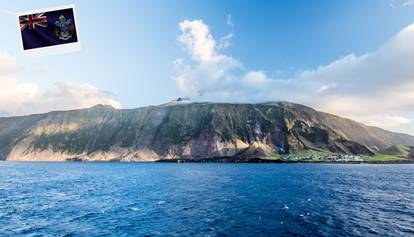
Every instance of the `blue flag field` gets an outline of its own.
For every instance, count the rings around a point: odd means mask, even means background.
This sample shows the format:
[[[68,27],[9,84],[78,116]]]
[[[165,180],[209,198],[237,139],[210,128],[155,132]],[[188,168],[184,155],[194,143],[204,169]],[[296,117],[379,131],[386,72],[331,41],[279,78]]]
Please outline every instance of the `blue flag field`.
[[[76,27],[75,17],[73,8],[66,8],[57,10],[41,12],[33,12],[32,14],[18,15],[22,40],[24,50],[27,50],[59,45],[78,42]]]

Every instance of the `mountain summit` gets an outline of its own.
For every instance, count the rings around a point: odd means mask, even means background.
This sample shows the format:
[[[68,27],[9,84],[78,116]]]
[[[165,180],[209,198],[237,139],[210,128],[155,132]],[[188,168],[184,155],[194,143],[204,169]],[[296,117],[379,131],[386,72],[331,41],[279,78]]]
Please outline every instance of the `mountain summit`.
[[[133,109],[114,109],[113,107],[100,105],[85,109],[66,111],[59,111],[26,116],[0,118],[0,160],[49,161],[65,161],[69,160],[90,161],[147,161],[170,160],[198,160],[219,159],[248,161],[254,159],[262,160],[317,155],[350,157],[355,156],[372,157],[379,151],[395,145],[414,146],[414,137],[404,134],[391,132],[378,128],[364,125],[351,120],[318,111],[302,105],[285,102],[274,102],[255,104],[201,103],[183,103],[176,102]]]

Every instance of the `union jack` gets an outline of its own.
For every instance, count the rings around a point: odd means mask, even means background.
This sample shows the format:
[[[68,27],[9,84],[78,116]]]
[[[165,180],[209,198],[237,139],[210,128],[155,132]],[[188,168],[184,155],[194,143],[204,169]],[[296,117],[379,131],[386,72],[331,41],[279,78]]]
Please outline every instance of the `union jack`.
[[[20,27],[21,30],[25,29],[27,26],[31,30],[36,28],[36,26],[45,27],[47,27],[47,17],[43,15],[45,14],[43,13],[39,13],[37,14],[33,14],[22,16],[19,17]]]

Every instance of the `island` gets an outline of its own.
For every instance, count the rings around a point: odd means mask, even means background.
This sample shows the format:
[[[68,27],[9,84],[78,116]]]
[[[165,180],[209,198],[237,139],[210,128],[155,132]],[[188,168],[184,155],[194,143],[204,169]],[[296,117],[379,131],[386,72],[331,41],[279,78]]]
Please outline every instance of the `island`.
[[[108,161],[131,162],[257,162],[265,163],[300,162],[375,163],[410,163],[414,161],[414,137],[406,134],[390,132],[380,128],[365,125],[349,119],[318,111],[303,105],[286,102],[273,102],[249,104],[237,103],[187,102],[181,98],[164,104],[133,109],[116,109],[110,106],[100,105],[85,109],[65,111],[53,111],[49,113],[0,118],[0,160],[15,161]]]

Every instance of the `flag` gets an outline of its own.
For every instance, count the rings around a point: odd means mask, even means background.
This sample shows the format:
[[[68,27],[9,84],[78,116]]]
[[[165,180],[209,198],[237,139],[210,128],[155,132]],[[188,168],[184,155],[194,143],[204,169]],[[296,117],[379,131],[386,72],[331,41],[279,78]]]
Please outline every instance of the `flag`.
[[[28,14],[18,15],[22,40],[24,50],[28,50],[32,49],[78,42],[78,39],[73,8],[65,8],[56,10],[40,12],[35,12]]]

